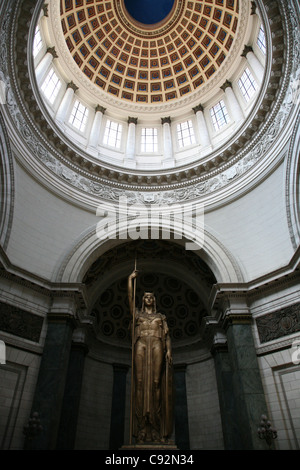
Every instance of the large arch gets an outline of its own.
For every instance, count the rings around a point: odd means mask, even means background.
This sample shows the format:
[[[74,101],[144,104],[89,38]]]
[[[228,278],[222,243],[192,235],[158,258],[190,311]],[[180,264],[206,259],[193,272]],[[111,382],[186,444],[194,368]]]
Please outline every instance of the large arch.
[[[114,227],[108,228],[107,234],[107,238],[103,240],[97,237],[97,226],[96,225],[91,228],[72,246],[55,273],[54,282],[73,283],[81,283],[86,273],[93,263],[109,250],[128,240],[126,236],[127,232],[127,227],[122,228],[116,236]],[[218,239],[206,228],[203,230],[203,244],[202,248],[193,252],[204,261],[214,274],[218,283],[232,283],[243,282],[243,274],[237,262],[234,257]],[[176,229],[173,232],[173,242],[181,246],[194,241],[194,237],[193,226],[185,228],[185,237],[182,237],[181,231]],[[140,225],[141,230],[149,229],[146,221]],[[161,229],[158,224],[154,228]]]
[[[300,240],[300,222],[299,209],[300,205],[299,196],[299,185],[300,163],[300,127],[296,126],[292,138],[289,155],[286,162],[285,175],[286,173],[286,203],[288,224],[292,243],[295,250],[298,248]],[[300,117],[298,117],[298,124],[300,121]]]
[[[7,246],[9,238],[12,222],[14,203],[14,175],[12,154],[5,126],[2,115],[0,113],[0,166],[1,170],[0,175],[1,182],[0,203],[0,245],[5,250]],[[1,86],[1,79],[0,84]]]

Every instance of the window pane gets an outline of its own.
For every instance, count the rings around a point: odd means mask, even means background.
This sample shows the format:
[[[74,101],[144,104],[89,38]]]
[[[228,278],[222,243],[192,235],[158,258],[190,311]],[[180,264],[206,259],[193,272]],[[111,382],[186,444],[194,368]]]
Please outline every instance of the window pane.
[[[178,141],[179,145],[181,148],[195,143],[194,128],[193,130],[192,121],[190,120],[185,122],[184,122],[177,125],[177,133]]]
[[[265,34],[263,26],[260,26],[260,28],[257,39],[257,43],[259,47],[264,54],[266,54],[266,45]]]
[[[241,91],[246,101],[249,101],[254,94],[257,88],[257,85],[249,69],[247,67],[238,82]]]
[[[84,131],[86,125],[88,114],[88,109],[81,103],[77,100],[76,99],[71,115],[69,119],[69,122],[72,126],[81,131]]]
[[[229,117],[224,103],[222,99],[220,102],[210,109],[210,112],[213,124],[215,130],[218,130],[223,126],[229,122]]]
[[[39,26],[37,26],[35,32],[35,34],[33,44],[33,53],[34,57],[36,57],[39,51],[42,49],[43,45],[42,39],[40,31]]]
[[[157,129],[155,128],[143,128],[141,134],[141,151],[144,152],[150,153],[157,152],[158,148],[158,138]]]
[[[104,144],[117,148],[120,148],[121,142],[122,129],[122,125],[112,121],[108,120],[107,121],[106,126],[104,134],[104,138],[103,140]]]
[[[41,89],[45,97],[49,100],[51,104],[53,104],[58,93],[61,87],[61,82],[55,72],[54,69],[51,69],[43,83],[41,87]]]

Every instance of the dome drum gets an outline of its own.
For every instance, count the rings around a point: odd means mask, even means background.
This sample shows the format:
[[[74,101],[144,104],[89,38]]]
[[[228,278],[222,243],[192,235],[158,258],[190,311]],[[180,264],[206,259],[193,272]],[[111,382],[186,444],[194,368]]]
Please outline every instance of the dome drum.
[[[115,160],[113,153],[108,152],[106,158],[102,146],[99,155],[89,148],[84,136],[80,137],[80,145],[74,145],[74,131],[70,141],[67,137],[66,127],[62,133],[62,126],[49,119],[50,110],[45,104],[36,86],[33,70],[29,68],[32,87],[28,84],[27,67],[22,66],[23,61],[20,57],[18,73],[20,85],[24,92],[29,109],[35,109],[36,120],[35,124],[39,130],[53,146],[53,155],[60,160],[62,166],[70,169],[65,173],[71,173],[73,182],[78,180],[77,174],[81,174],[84,181],[87,177],[88,188],[105,187],[106,183],[115,185],[116,189],[149,191],[159,189],[166,191],[179,189],[185,185],[200,185],[211,189],[214,177],[224,181],[233,181],[228,172],[238,174],[238,166],[246,169],[248,165],[237,163],[247,157],[247,151],[251,146],[244,147],[245,138],[249,144],[252,138],[252,147],[259,139],[262,126],[269,126],[272,121],[268,117],[279,108],[269,107],[270,99],[283,99],[283,95],[275,97],[283,71],[280,57],[274,56],[273,61],[267,57],[265,76],[255,102],[242,122],[238,126],[224,127],[225,131],[216,134],[216,146],[211,146],[208,139],[205,147],[198,140],[189,153],[191,160],[185,160],[185,150],[178,153],[170,164],[165,166],[161,163],[161,158],[154,155],[150,165],[142,166],[123,160]],[[207,119],[210,110],[203,103],[195,102],[197,91],[190,94],[194,99],[185,115],[174,108],[173,115],[170,111],[169,104],[165,102],[159,114],[155,105],[147,116],[151,116],[150,127],[153,127],[153,119],[159,129],[161,125],[161,119],[165,116],[171,116],[171,125],[174,139],[174,124],[180,120],[179,116],[183,116],[186,121],[191,119],[195,128],[196,138],[199,134],[198,127],[199,123],[198,118],[202,119],[201,112],[196,116],[195,109],[203,109]],[[108,119],[115,120],[114,113],[118,110],[125,131],[124,138],[125,139],[128,117],[133,116],[141,128],[146,121],[145,112],[140,114],[134,109],[123,109],[122,100],[109,105],[103,98],[100,107],[106,111],[102,115],[102,125]],[[80,76],[87,83],[85,75],[78,74],[78,68],[62,36],[60,45],[64,44],[66,71],[70,71],[68,67],[69,60],[76,71],[74,82],[78,88],[74,96],[81,99],[82,90],[76,78]],[[265,30],[266,48],[271,48],[271,33],[279,35],[283,39],[283,30],[270,24],[270,30],[266,21],[267,9],[262,8],[260,12]],[[221,90],[222,85],[232,78],[226,74],[218,86],[219,97],[231,90]],[[242,41],[239,48],[239,62],[247,59],[241,56],[244,46]],[[34,66],[33,58],[29,55],[29,65]],[[87,90],[95,86],[88,80]],[[38,9],[35,8],[33,18],[37,19]],[[34,30],[32,26],[30,40],[33,40]],[[272,9],[277,19],[279,10]],[[94,100],[94,110],[100,103]],[[44,20],[49,23],[49,12]],[[82,141],[86,146],[86,150],[82,150]],[[104,91],[100,97],[109,96]],[[59,58],[61,52],[55,48]],[[55,58],[53,62],[58,63],[59,59]],[[232,82],[234,92],[236,83]],[[163,130],[159,130],[162,139]],[[52,3],[48,9],[51,13]],[[206,136],[202,131],[201,138]],[[18,30],[21,35],[25,32]]]

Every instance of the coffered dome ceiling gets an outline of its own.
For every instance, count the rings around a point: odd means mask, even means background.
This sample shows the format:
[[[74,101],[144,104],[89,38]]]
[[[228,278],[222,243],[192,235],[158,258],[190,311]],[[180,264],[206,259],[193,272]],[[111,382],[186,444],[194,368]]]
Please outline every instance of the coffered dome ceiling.
[[[74,189],[74,194],[82,200],[81,192],[115,203],[122,194],[128,194],[132,201],[150,202],[159,200],[177,202],[194,200],[200,197],[224,199],[224,192],[230,196],[235,187],[239,190],[261,175],[260,167],[271,168],[269,164],[277,153],[272,150],[289,119],[294,117],[294,101],[289,97],[290,83],[297,73],[293,50],[297,50],[297,28],[289,27],[293,19],[292,11],[286,16],[280,14],[281,0],[259,0],[255,2],[232,0],[175,0],[169,4],[170,10],[158,23],[147,25],[129,15],[129,0],[52,0],[45,4],[40,0],[34,8],[30,0],[19,0],[21,8],[12,34],[18,45],[10,62],[18,64],[14,83],[7,83],[9,116],[15,128],[20,129],[31,152],[21,155],[35,168],[37,159],[45,171],[45,180],[54,177],[56,186],[60,192],[62,182]],[[110,160],[111,155],[104,154],[103,146],[99,145],[97,155],[88,152],[88,131],[77,146],[74,131],[71,139],[63,127],[55,121],[57,108],[48,109],[36,79],[32,48],[35,29],[40,19],[44,39],[44,53],[55,50],[54,66],[66,88],[72,81],[76,86],[76,98],[91,109],[91,119],[99,106],[105,109],[104,125],[106,119],[116,119],[124,125],[124,145],[120,154],[122,159],[129,117],[138,118],[138,125],[160,126],[166,116],[171,117],[172,127],[181,119],[193,119],[198,127],[198,109],[203,108],[204,119],[209,120],[210,107],[225,95],[224,86],[228,81],[235,85],[245,63],[244,49],[256,41],[254,27],[258,18],[265,30],[267,50],[263,78],[254,101],[240,124],[226,128],[220,141],[217,131],[214,145],[206,151],[200,138],[191,160],[178,160],[173,167],[138,168],[132,169]],[[10,72],[4,67],[3,76],[8,77]],[[13,54],[13,48],[7,50],[6,54]],[[24,121],[28,127],[24,132]],[[255,5],[257,14],[252,13]],[[130,10],[133,15],[138,10]]]
[[[82,73],[94,86],[94,92],[101,90],[111,98],[116,98],[130,104],[150,105],[174,102],[204,88],[212,79],[217,77],[223,69],[227,69],[239,51],[238,46],[242,46],[245,33],[245,12],[249,7],[248,2],[242,2],[242,12],[240,12],[239,0],[205,0],[201,1],[169,0],[150,2],[151,8],[160,14],[162,19],[154,24],[146,24],[136,20],[131,14],[144,21],[150,20],[149,5],[147,11],[147,1],[117,0],[66,0],[61,2],[60,18],[64,39],[72,58]],[[141,12],[147,12],[145,17],[139,16]]]

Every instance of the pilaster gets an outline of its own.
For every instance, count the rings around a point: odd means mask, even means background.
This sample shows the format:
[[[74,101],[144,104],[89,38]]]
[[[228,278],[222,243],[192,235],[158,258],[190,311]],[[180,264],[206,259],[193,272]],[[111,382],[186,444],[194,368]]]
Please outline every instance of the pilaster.
[[[82,326],[74,330],[73,334],[67,373],[61,414],[56,449],[59,450],[74,450],[76,436],[78,416],[81,395],[81,391],[83,376],[85,360],[86,355],[89,349],[88,342],[88,330],[87,326]]]
[[[129,367],[125,365],[121,364],[113,364],[113,384],[112,401],[111,416],[110,435],[109,448],[112,450],[119,450],[124,443],[124,425],[125,419],[126,381],[126,377]]]
[[[236,425],[235,429],[239,434],[239,449],[244,450],[254,450],[265,449],[264,444],[259,438],[257,432],[257,427],[262,414],[267,414],[267,407],[258,364],[252,330],[252,317],[245,303],[240,299],[227,299],[228,303],[224,312],[223,321],[223,326],[227,339],[228,351],[232,372],[232,391],[235,399],[236,413]]]
[[[175,440],[177,447],[181,450],[189,450],[190,446],[189,437],[188,410],[187,403],[186,380],[186,365],[184,364],[174,365],[174,378],[176,391],[175,400]]]
[[[75,320],[76,304],[75,299],[71,297],[56,299],[47,318],[48,322],[47,333],[34,396],[32,406],[32,413],[38,413],[42,427],[42,432],[30,440],[25,440],[25,449],[30,450],[54,450],[56,445],[65,386],[72,339],[73,330],[75,326]]]

